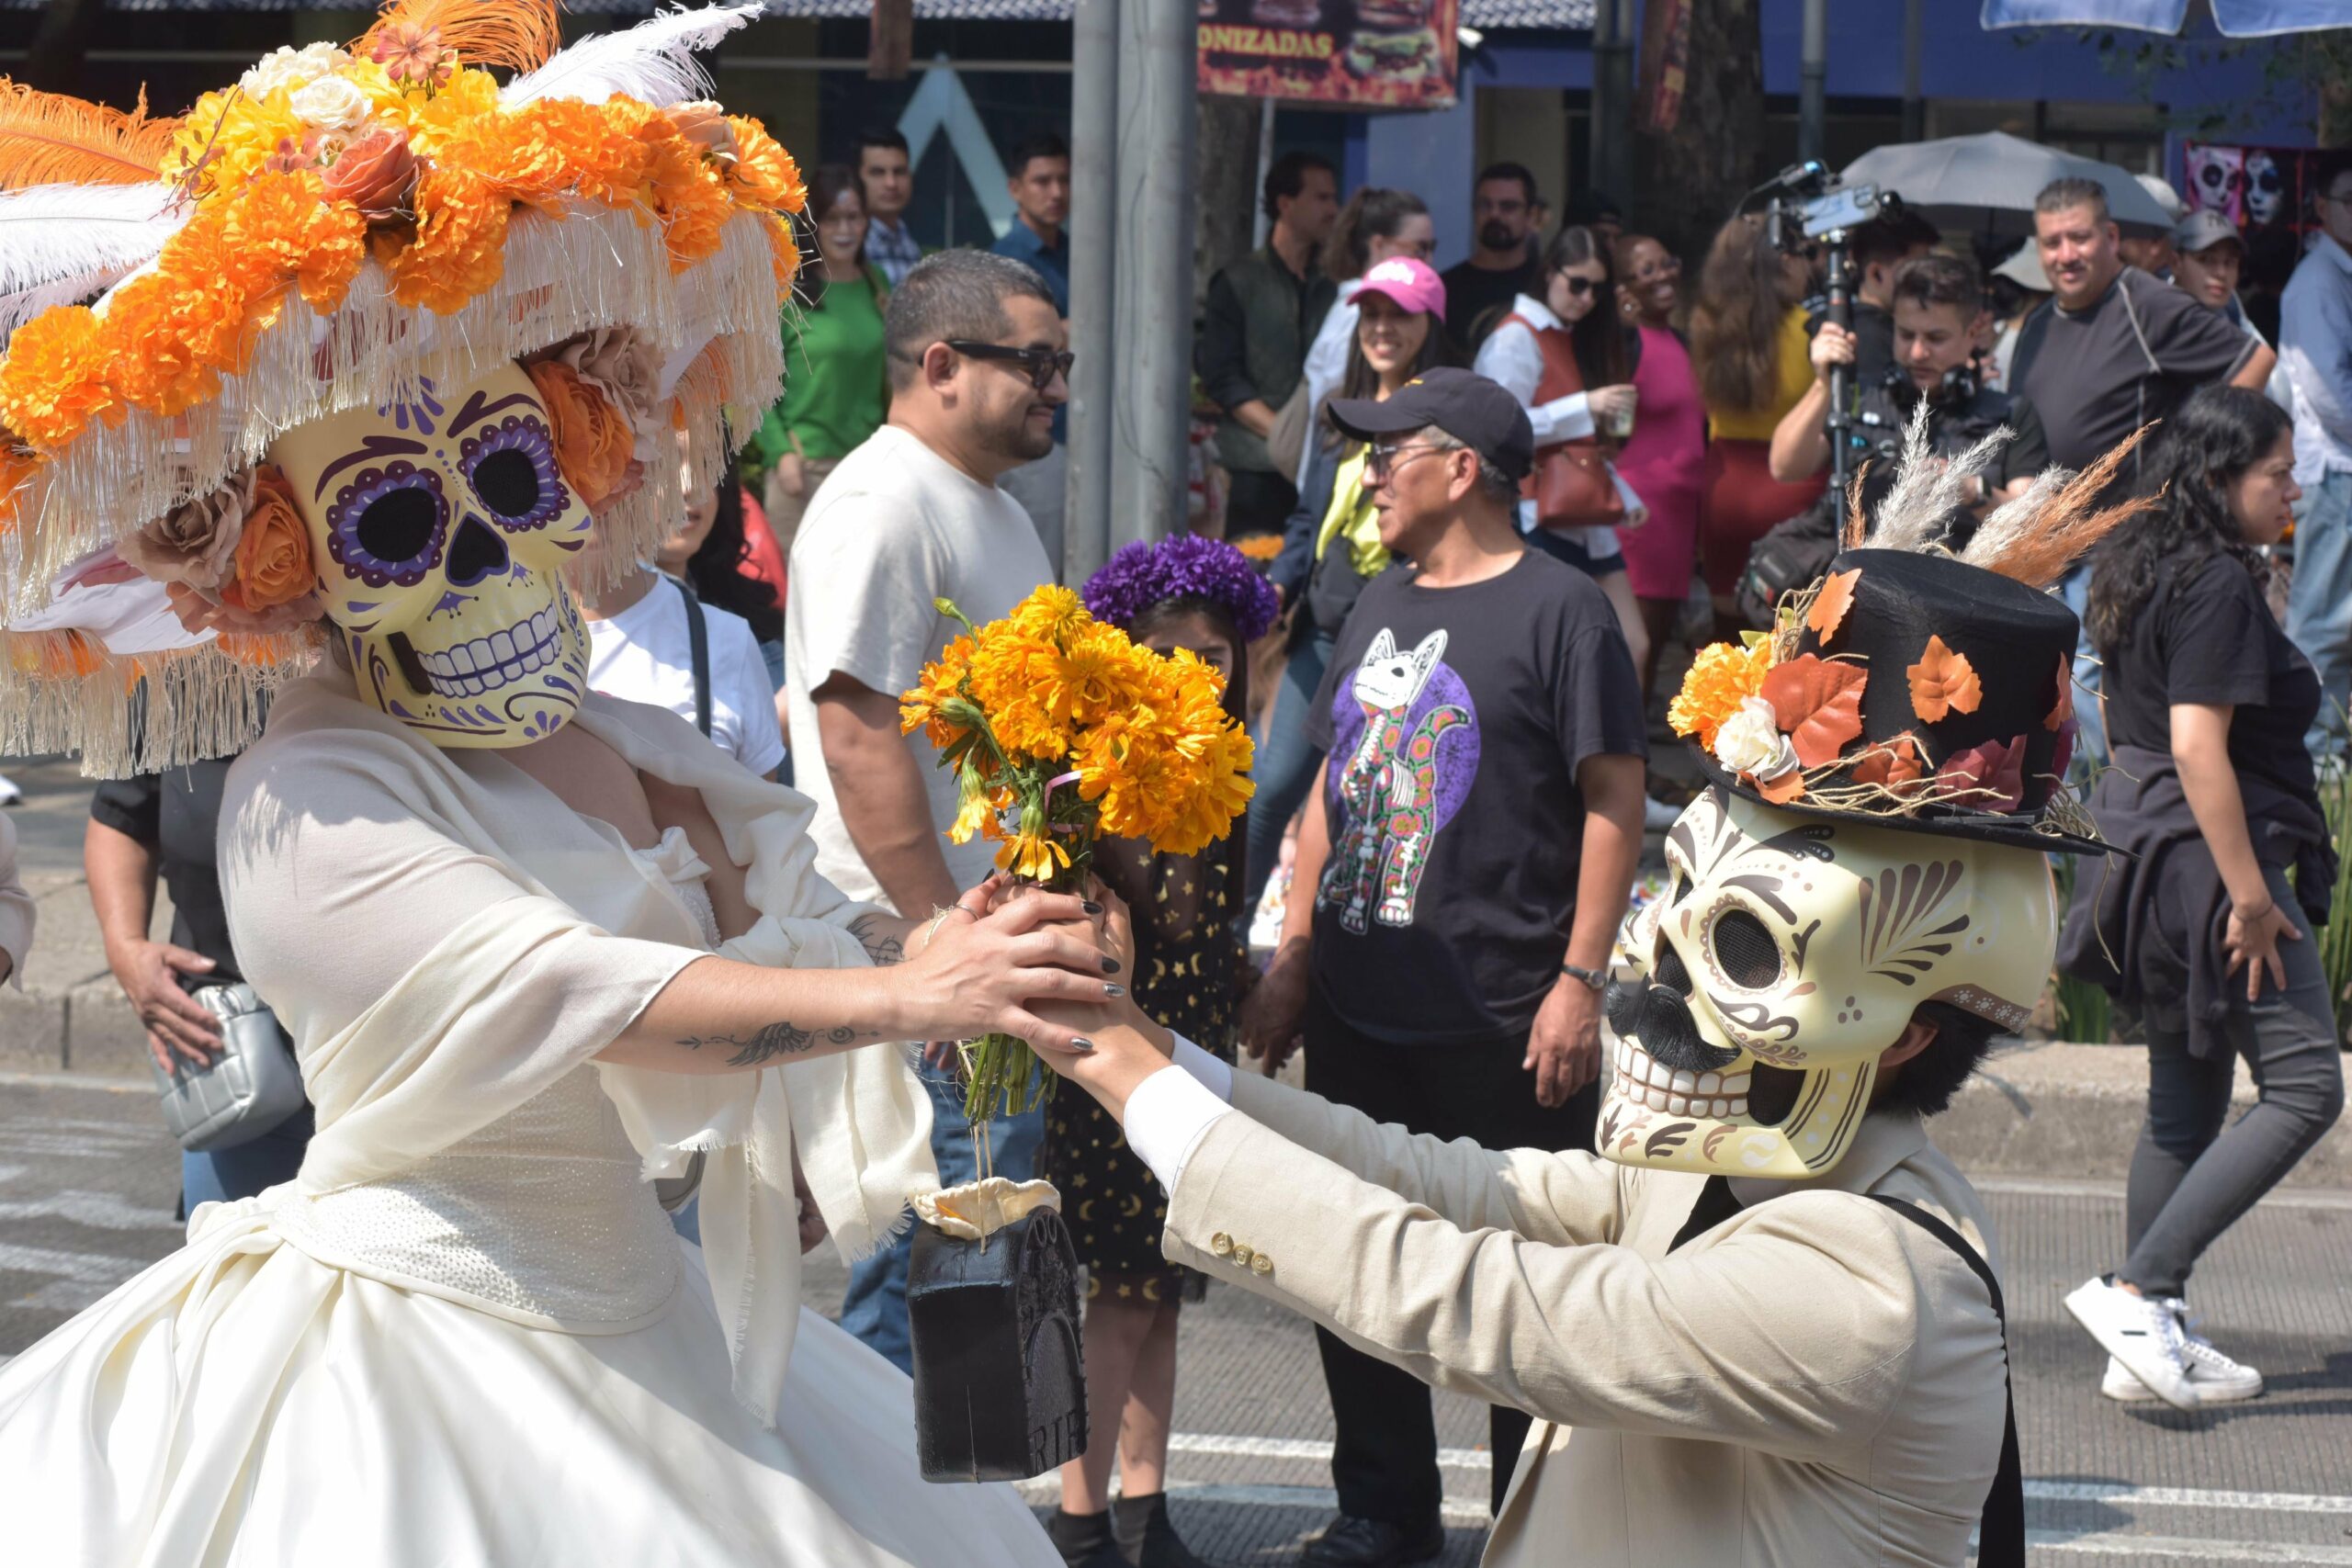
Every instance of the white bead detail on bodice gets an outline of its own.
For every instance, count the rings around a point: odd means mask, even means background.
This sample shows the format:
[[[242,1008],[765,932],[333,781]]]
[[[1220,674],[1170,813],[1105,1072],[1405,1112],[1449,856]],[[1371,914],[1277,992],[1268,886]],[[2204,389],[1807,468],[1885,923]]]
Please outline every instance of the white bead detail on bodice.
[[[678,1240],[594,1066],[583,1063],[530,1100],[397,1176],[306,1199],[285,1188],[274,1210],[274,1226],[288,1242],[324,1262],[468,1301],[510,1317],[580,1331],[630,1326],[662,1309],[677,1286],[681,1263]],[[673,828],[654,850],[630,852],[643,868],[663,881],[701,927],[708,948],[719,945],[715,913],[701,880],[708,869]]]

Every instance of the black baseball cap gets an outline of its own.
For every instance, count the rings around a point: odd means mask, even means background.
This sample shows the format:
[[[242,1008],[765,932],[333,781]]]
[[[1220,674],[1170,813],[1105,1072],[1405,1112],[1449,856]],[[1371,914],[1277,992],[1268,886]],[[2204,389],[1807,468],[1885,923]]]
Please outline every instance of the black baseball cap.
[[[1523,479],[1532,469],[1533,452],[1532,424],[1517,399],[1491,379],[1469,370],[1440,367],[1424,372],[1384,401],[1369,399],[1334,400],[1327,406],[1334,424],[1349,437],[1373,444],[1380,437],[1433,427],[1458,440],[1510,480]]]

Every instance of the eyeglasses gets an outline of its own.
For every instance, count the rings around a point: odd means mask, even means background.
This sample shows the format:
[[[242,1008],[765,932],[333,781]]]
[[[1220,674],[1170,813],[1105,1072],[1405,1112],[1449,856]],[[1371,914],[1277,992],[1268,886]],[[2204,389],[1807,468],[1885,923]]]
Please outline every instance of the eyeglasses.
[[[1595,280],[1582,276],[1561,274],[1556,275],[1573,298],[1583,298],[1594,292],[1598,286]]]
[[[1375,445],[1368,447],[1365,454],[1364,473],[1374,484],[1384,484],[1391,478],[1396,466],[1396,459],[1402,456],[1444,451],[1450,449],[1427,443],[1415,444],[1407,443],[1395,445]]]
[[[972,358],[1019,364],[1035,389],[1044,392],[1057,377],[1067,377],[1074,362],[1074,353],[1036,347],[1015,346],[968,340],[943,340],[944,347]]]

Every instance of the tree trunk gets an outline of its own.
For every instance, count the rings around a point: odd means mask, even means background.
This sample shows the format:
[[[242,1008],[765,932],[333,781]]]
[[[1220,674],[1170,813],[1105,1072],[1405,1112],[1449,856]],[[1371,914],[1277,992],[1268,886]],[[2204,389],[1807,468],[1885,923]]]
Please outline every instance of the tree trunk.
[[[1760,0],[1690,0],[1688,79],[1676,128],[1663,134],[1642,133],[1635,136],[1635,184],[1630,194],[1633,227],[1657,238],[1695,271],[1716,231],[1761,176],[1758,165],[1764,125],[1759,17]]]
[[[1261,108],[1256,99],[1237,96],[1204,94],[1198,96],[1198,220],[1195,231],[1194,293],[1196,310],[1214,273],[1250,250],[1258,197],[1256,179]]]

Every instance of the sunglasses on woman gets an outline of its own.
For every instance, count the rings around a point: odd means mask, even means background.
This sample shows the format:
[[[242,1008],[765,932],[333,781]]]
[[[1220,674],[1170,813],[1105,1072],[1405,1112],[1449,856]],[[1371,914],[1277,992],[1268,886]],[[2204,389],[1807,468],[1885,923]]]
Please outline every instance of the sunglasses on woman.
[[[968,340],[942,340],[945,347],[972,358],[1019,364],[1035,390],[1046,391],[1057,376],[1067,377],[1074,362],[1074,353],[1037,347],[1014,346]]]
[[[1600,285],[1596,280],[1577,276],[1559,274],[1559,280],[1566,285],[1571,297],[1582,298],[1593,293]]]

